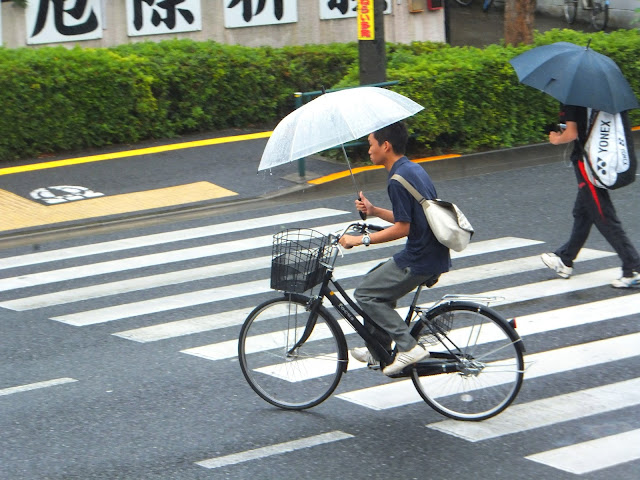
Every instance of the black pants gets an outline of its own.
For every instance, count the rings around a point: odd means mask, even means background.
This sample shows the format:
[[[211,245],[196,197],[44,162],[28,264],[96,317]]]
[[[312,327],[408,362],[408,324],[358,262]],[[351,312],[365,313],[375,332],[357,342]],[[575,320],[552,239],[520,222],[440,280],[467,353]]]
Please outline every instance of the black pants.
[[[574,222],[570,238],[566,243],[555,252],[567,266],[573,266],[573,261],[576,257],[588,238],[592,225],[596,227],[621,258],[623,275],[629,277],[633,275],[633,271],[640,271],[640,256],[628,238],[617,216],[608,191],[604,189],[594,187],[586,178],[583,162],[579,161],[574,164],[579,188],[573,211]]]

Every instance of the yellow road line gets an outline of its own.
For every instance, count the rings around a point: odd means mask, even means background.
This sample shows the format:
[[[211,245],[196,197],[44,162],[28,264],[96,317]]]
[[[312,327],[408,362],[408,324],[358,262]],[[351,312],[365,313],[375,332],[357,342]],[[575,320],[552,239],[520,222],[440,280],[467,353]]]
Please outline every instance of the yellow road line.
[[[144,155],[190,148],[250,140],[266,138],[271,137],[272,131],[258,133],[241,135],[180,143],[166,145],[104,154],[60,160],[0,169],[0,175],[7,175],[24,172],[81,164],[128,157]]]
[[[319,185],[343,178],[350,176],[350,170],[339,172],[332,174],[308,181],[309,184]],[[450,154],[446,155],[436,156],[411,160],[415,163],[421,163],[442,160],[444,159],[460,157],[462,155],[456,154]],[[352,170],[354,174],[365,171],[381,169],[385,167],[381,166],[372,165],[368,166],[353,168]]]
[[[150,209],[178,205],[236,195],[237,193],[207,182],[198,182],[190,184],[139,192],[110,196],[101,197],[61,204],[45,206],[4,190],[0,190],[0,231],[4,231],[105,216],[133,212]]]

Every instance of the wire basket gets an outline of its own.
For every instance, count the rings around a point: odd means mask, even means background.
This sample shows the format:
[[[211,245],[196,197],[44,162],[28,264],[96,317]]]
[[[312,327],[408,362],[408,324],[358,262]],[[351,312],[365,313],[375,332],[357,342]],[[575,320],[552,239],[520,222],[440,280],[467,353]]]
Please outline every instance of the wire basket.
[[[329,245],[327,236],[311,229],[287,229],[276,234],[273,238],[271,277],[271,289],[294,293],[302,293],[310,289],[322,281],[326,268],[322,263],[326,261],[331,249]]]
[[[452,327],[454,312],[445,312],[430,320],[431,327],[440,335],[446,335],[451,331]],[[434,345],[440,343],[438,336],[434,334],[430,327],[428,325],[424,325],[419,337],[418,341],[425,344]]]

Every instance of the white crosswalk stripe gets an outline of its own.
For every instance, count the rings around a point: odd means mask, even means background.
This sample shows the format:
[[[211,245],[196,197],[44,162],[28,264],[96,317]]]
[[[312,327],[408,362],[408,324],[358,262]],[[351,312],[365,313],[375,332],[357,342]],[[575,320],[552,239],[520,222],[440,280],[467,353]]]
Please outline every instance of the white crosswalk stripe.
[[[112,336],[139,343],[161,342],[162,348],[170,348],[172,339],[189,337],[190,346],[175,350],[213,362],[237,357],[237,331],[254,307],[270,289],[270,248],[274,232],[303,222],[324,233],[336,231],[352,220],[353,215],[340,210],[322,208],[147,235],[0,259],[0,308],[19,312],[36,311],[46,318],[78,328],[113,322]],[[451,254],[455,265],[430,292],[465,293],[467,289],[487,297],[497,297],[491,305],[517,316],[518,331],[524,340],[551,333],[596,327],[640,315],[640,293],[600,289],[619,275],[619,268],[612,268],[614,252],[586,248],[581,251],[579,261],[598,268],[586,268],[568,280],[538,275],[546,269],[534,247],[543,243],[537,239],[505,237],[473,242],[464,252]],[[640,376],[515,404],[496,417],[480,423],[439,420],[428,425],[429,429],[471,442],[483,442],[500,437],[551,430],[558,424],[589,421],[603,414],[640,407]],[[558,345],[526,354],[525,385],[538,379],[558,383],[573,372],[632,360],[640,355],[640,331],[640,327],[609,338]],[[638,429],[564,446],[549,443],[549,451],[531,452],[525,458],[567,472],[580,474],[640,460]],[[381,381],[380,374],[366,371],[366,365],[350,359],[349,370],[368,376],[367,387],[341,392],[335,400],[378,411],[404,407],[422,401],[410,380]],[[336,267],[335,276],[351,283],[391,255],[403,241],[347,251]],[[265,375],[285,375],[290,382],[301,382],[324,375],[321,363],[310,359],[305,376],[289,377],[277,362],[259,369]],[[344,320],[339,321],[350,343],[360,340]],[[256,338],[249,352],[261,352],[271,344]],[[207,239],[203,245],[181,243],[195,239]],[[601,296],[589,301],[591,289],[597,289]],[[198,334],[209,332],[209,342],[200,341]],[[261,339],[268,340],[279,333],[271,331]],[[322,332],[314,332],[313,340],[323,339]],[[187,309],[200,306],[197,317]],[[468,261],[468,266],[457,267],[456,262]],[[397,310],[406,315],[406,303]],[[437,375],[428,381],[439,382]]]
[[[132,249],[206,237],[210,237],[259,228],[285,224],[293,222],[300,222],[333,216],[343,215],[348,212],[324,208],[318,208],[305,211],[296,212],[295,215],[287,214],[274,215],[246,220],[195,228],[125,239],[45,252],[42,252],[1,259],[0,264],[0,269],[7,269],[86,256]]]
[[[640,341],[640,332],[629,335],[607,339],[580,345],[575,345],[554,350],[527,355],[525,361],[528,366],[525,376],[528,380],[544,376],[556,374],[609,362],[627,359],[638,355],[638,345]],[[383,410],[408,405],[422,401],[412,384],[411,380],[404,380],[358,390],[338,395],[339,398],[376,410]],[[438,381],[437,375],[433,381]]]
[[[245,296],[268,292],[270,288],[270,283],[267,279],[257,281],[198,291],[177,295],[109,307],[56,317],[52,319],[65,323],[78,326],[95,324],[111,321],[173,309],[187,307]],[[362,275],[378,264],[379,260],[352,265],[336,272],[337,276],[341,272],[351,275]],[[5,302],[0,305],[6,308],[24,309],[33,308],[32,305],[42,305],[43,299],[37,298],[21,301]],[[544,268],[540,262],[537,268]],[[52,296],[46,295],[45,300]],[[76,298],[71,294],[71,300]],[[476,250],[477,254],[483,252]],[[117,285],[114,289],[120,289]],[[496,247],[491,245],[492,250]]]
[[[597,387],[516,405],[511,407],[501,415],[489,419],[483,422],[459,422],[448,420],[428,425],[429,428],[445,432],[472,442],[476,442],[565,422],[632,406],[640,405],[640,378]]]
[[[640,459],[640,428],[630,431],[568,446],[528,456],[526,458],[555,468],[579,475],[592,472],[624,463]]]

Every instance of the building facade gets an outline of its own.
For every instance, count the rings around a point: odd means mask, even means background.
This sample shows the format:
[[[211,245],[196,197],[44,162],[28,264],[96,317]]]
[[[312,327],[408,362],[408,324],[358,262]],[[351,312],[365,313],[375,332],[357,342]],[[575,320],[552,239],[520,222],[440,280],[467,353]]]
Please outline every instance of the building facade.
[[[199,41],[211,40],[223,43],[250,46],[282,46],[356,41],[358,37],[357,26],[357,0],[28,0],[27,8],[18,7],[12,2],[4,0],[0,4],[0,37],[3,46],[13,48],[31,46],[55,45],[93,47],[107,47],[130,42],[153,41],[176,38],[188,38]],[[441,7],[443,0],[386,0],[385,21],[385,39],[390,42],[432,41],[445,42],[444,12]],[[361,2],[373,4],[373,0],[360,0]]]

